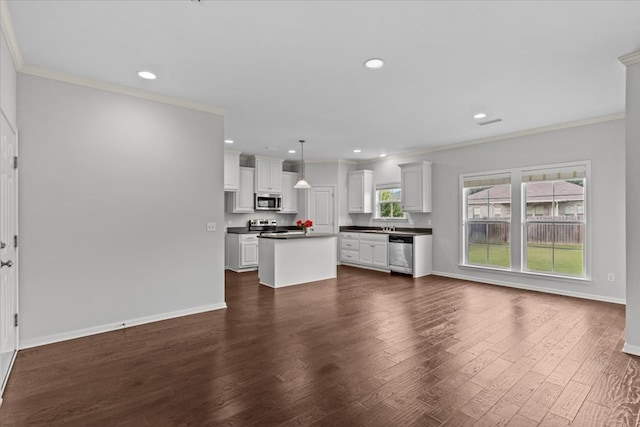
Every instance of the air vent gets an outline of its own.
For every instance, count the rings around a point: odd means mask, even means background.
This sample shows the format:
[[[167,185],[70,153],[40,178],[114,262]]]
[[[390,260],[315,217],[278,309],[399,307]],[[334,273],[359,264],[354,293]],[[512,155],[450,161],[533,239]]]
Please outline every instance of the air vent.
[[[479,125],[483,126],[500,122],[503,120],[500,118],[499,118],[491,120],[482,122],[478,122]]]

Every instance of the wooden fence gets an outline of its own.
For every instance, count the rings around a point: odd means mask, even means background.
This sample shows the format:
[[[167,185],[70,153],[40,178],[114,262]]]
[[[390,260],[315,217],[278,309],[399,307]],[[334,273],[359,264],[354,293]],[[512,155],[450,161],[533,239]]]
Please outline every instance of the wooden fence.
[[[579,223],[564,223],[559,221],[554,223],[528,223],[526,228],[527,232],[526,240],[528,244],[536,244],[577,245],[582,245],[584,236],[584,225]],[[506,223],[469,223],[468,228],[469,243],[483,243],[500,244],[509,242],[510,234],[510,224]],[[556,220],[562,219],[575,221],[576,217],[555,217]],[[542,220],[544,217],[537,217],[536,220]]]

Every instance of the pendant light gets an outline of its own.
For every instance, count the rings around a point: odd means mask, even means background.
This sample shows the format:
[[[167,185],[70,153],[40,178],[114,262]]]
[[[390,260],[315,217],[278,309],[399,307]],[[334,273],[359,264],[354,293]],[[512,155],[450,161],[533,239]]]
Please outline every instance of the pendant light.
[[[303,140],[299,140],[299,141],[301,145],[301,175],[299,180],[294,186],[294,188],[299,189],[306,189],[311,188],[310,184],[306,181],[305,176],[305,168],[303,150],[303,145],[305,141]]]

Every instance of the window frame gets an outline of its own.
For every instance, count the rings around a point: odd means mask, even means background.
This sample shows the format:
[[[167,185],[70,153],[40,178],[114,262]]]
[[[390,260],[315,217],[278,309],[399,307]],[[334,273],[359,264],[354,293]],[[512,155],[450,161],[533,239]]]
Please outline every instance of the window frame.
[[[395,221],[406,222],[408,217],[407,216],[407,212],[402,211],[403,215],[402,217],[384,217],[380,216],[381,209],[381,204],[396,204],[401,205],[401,194],[402,190],[400,182],[390,182],[386,183],[381,183],[376,185],[374,189],[375,212],[373,220],[376,221]],[[398,200],[386,201],[381,201],[379,197],[379,192],[385,190],[395,190],[399,191],[400,197]]]
[[[513,185],[510,171],[492,171],[484,173],[478,173],[464,174],[460,175],[460,187],[462,195],[462,210],[461,248],[461,262],[463,266],[475,268],[488,269],[493,269],[503,271],[511,271],[513,266],[512,247],[513,219],[513,215],[510,214],[508,218],[501,216],[497,218],[490,217],[488,212],[487,218],[476,218],[476,211],[480,207],[473,207],[473,212],[470,218],[469,213],[468,196],[466,191],[465,182],[475,180],[481,181],[486,180],[490,180],[496,177],[509,178],[510,191],[509,202],[513,207],[512,192]],[[503,266],[484,264],[471,264],[469,261],[469,253],[468,230],[470,224],[508,224],[509,228],[509,240],[508,244],[509,262],[509,266]],[[489,246],[488,242],[484,245]]]
[[[459,234],[459,267],[477,270],[487,270],[510,274],[543,277],[547,277],[567,282],[580,283],[591,282],[592,264],[592,244],[591,193],[593,185],[590,160],[578,160],[569,162],[526,166],[516,168],[463,173],[459,174],[459,217],[461,225],[458,229]],[[576,207],[576,213],[584,216],[583,257],[583,275],[579,276],[550,272],[527,270],[525,252],[526,244],[524,240],[526,235],[526,203],[522,176],[535,171],[550,169],[563,169],[571,167],[583,167],[585,172],[585,182],[584,199],[581,212]],[[507,268],[471,264],[467,263],[466,231],[466,206],[464,180],[473,177],[478,177],[503,174],[510,173],[511,189],[511,208],[510,247],[511,251],[510,255],[511,267]]]
[[[588,216],[590,209],[588,205],[589,198],[588,194],[591,186],[590,179],[590,164],[586,162],[575,163],[557,164],[526,169],[521,171],[521,176],[527,173],[576,167],[584,167],[585,171],[583,192],[582,213],[578,213],[578,206],[574,204],[575,216],[582,215],[582,219],[578,219],[566,221],[560,221],[536,219],[539,215],[535,214],[530,220],[527,216],[527,206],[526,185],[530,183],[520,180],[521,192],[520,190],[521,213],[521,240],[520,244],[521,254],[521,272],[529,274],[534,274],[573,279],[589,279],[590,275],[590,253],[588,249],[589,245],[590,231]],[[554,226],[557,224],[578,224],[582,225],[583,234],[582,239],[582,274],[576,275],[565,273],[560,273],[553,271],[546,271],[532,270],[528,268],[528,224],[548,224]],[[554,180],[545,180],[552,183],[554,193],[555,191],[555,182],[567,181],[567,179],[558,179]],[[555,268],[555,245],[552,254],[552,268]],[[552,205],[557,202],[553,200]],[[551,195],[555,198],[555,193]]]

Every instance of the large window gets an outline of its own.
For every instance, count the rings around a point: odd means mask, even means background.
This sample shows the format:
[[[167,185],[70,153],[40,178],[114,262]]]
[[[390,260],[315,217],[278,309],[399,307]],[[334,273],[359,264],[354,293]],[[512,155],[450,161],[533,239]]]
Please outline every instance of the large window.
[[[585,242],[585,196],[586,180],[585,167],[571,167],[530,171],[522,176],[523,214],[523,269],[529,271],[581,277],[585,276],[584,248]]]
[[[463,181],[464,219],[463,217],[464,231],[465,263],[471,265],[505,268],[511,267],[510,253],[511,187],[509,173],[491,176],[466,176]]]
[[[496,268],[531,273],[539,273],[565,277],[588,278],[587,251],[587,196],[588,162],[512,170],[496,173],[465,175],[461,176],[463,205],[462,256],[464,265]],[[516,220],[520,219],[519,227],[511,227],[512,211]],[[517,248],[510,248],[514,241]]]
[[[404,219],[407,217],[401,208],[401,189],[399,184],[381,184],[376,187],[376,218],[381,219]]]

